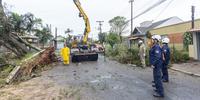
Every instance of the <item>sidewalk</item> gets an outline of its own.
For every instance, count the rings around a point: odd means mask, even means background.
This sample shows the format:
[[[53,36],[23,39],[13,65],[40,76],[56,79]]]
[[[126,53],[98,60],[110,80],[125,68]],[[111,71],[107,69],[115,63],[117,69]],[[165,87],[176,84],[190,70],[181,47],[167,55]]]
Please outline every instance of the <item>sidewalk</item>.
[[[178,64],[173,64],[171,68],[170,69],[181,72],[186,74],[200,77],[200,60],[199,62],[195,61],[197,62],[186,63]]]

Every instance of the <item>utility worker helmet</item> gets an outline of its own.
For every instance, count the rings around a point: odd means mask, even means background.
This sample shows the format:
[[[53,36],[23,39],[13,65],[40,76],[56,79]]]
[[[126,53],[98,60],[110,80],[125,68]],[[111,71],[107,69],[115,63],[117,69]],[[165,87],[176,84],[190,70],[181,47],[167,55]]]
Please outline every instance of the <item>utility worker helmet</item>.
[[[167,43],[167,45],[170,41],[169,38],[163,38],[162,41],[162,43]]]
[[[152,39],[155,40],[161,41],[161,36],[159,35],[154,35],[153,34]]]
[[[139,39],[138,44],[142,44],[143,42],[144,41],[140,40]]]

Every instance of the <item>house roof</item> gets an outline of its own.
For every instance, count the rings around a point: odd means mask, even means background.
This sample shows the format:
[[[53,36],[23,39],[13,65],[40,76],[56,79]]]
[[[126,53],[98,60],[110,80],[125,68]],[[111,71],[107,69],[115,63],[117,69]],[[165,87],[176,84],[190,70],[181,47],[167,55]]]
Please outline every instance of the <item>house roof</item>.
[[[182,21],[180,18],[176,17],[171,17],[166,19],[165,19],[151,24],[150,26],[146,27],[136,27],[132,34],[132,35],[136,36],[135,35],[139,35],[137,33],[139,32],[141,34],[146,34],[146,32],[150,30],[160,26],[160,25],[165,26],[169,25],[169,23],[165,25],[163,25],[164,23],[171,19],[176,19],[180,21]],[[174,23],[173,22],[173,24],[174,24]],[[134,33],[135,33],[136,34],[134,34]]]

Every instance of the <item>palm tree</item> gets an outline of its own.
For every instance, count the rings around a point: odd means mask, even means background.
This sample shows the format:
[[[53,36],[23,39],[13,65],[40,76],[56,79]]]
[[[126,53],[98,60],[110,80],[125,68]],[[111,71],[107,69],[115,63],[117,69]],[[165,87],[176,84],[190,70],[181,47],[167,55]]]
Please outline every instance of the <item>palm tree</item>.
[[[42,30],[37,29],[36,32],[35,36],[39,37],[39,44],[40,42],[43,46],[44,49],[44,46],[48,41],[49,40],[53,39],[53,37],[50,32],[48,28],[44,27],[43,28]]]

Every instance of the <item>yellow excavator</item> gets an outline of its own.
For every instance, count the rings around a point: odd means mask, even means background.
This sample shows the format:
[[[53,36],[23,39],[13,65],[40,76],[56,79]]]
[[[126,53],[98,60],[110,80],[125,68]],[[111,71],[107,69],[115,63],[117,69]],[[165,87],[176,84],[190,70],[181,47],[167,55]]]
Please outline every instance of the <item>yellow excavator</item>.
[[[79,11],[79,17],[82,17],[85,23],[85,28],[83,38],[81,42],[82,43],[78,43],[76,37],[74,37],[74,39],[72,43],[71,42],[72,46],[71,50],[72,58],[72,62],[76,62],[89,61],[97,61],[98,59],[98,53],[94,52],[89,48],[88,43],[88,36],[91,30],[90,27],[90,25],[88,17],[81,6],[81,4],[79,0],[73,0],[74,4],[75,4]]]

